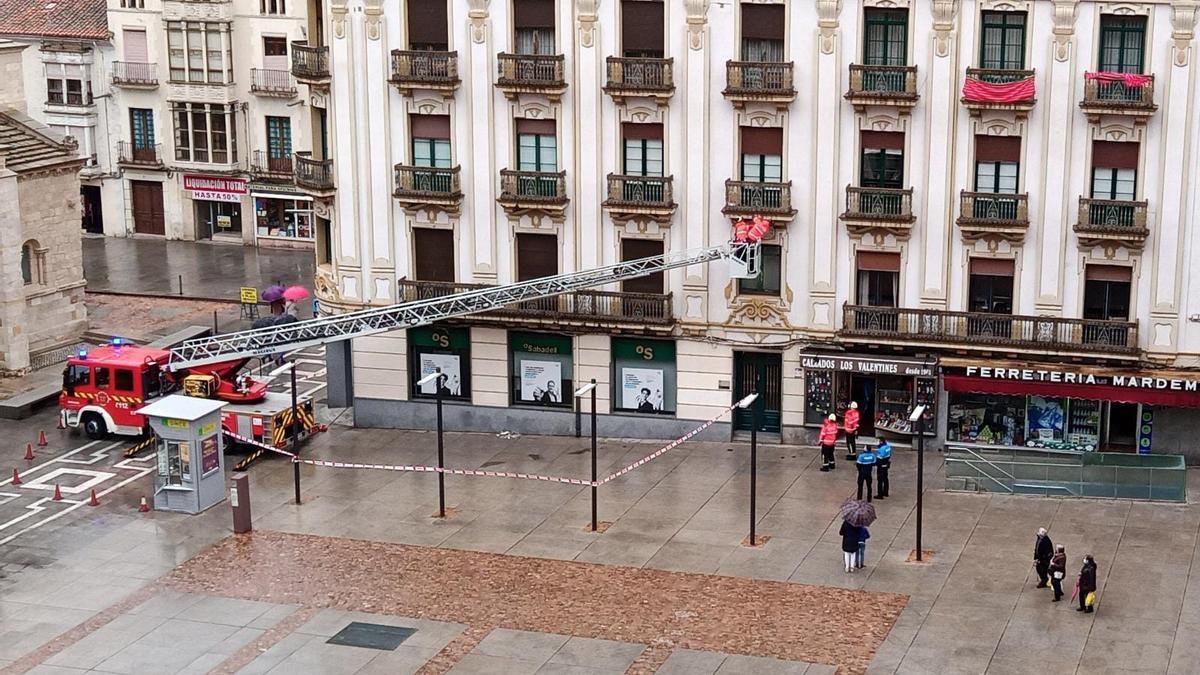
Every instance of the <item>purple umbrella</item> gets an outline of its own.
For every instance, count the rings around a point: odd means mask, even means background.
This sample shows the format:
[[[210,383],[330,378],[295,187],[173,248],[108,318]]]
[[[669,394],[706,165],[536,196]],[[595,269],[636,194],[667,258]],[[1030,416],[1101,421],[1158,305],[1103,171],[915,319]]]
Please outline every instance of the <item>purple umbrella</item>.
[[[262,291],[260,295],[261,299],[268,302],[274,302],[282,299],[285,289],[282,285],[277,284],[273,284]]]

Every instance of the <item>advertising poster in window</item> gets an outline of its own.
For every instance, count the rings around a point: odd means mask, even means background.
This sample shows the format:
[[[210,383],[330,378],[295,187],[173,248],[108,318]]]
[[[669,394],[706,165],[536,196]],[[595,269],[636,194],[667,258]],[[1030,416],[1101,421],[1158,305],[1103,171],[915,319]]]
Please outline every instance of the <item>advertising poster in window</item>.
[[[202,474],[206,475],[215,470],[219,467],[219,451],[217,437],[214,435],[200,440],[202,463]]]
[[[184,481],[191,481],[190,456],[190,447],[188,442],[177,442],[179,462],[179,466],[182,477]]]
[[[520,361],[521,383],[521,401],[530,402],[552,405],[562,402],[561,364],[555,361],[524,359]]]
[[[461,395],[462,382],[460,357],[454,354],[432,353],[422,353],[419,355],[420,361],[420,377],[424,377],[439,370],[446,376],[441,379],[442,397],[456,397]],[[419,387],[422,394],[433,395],[437,394],[438,380],[431,381]]]
[[[622,403],[620,407],[645,413],[662,412],[664,400],[664,371],[660,369],[636,368],[621,368]]]
[[[1066,417],[1062,398],[1053,397],[1030,396],[1028,400],[1027,416],[1029,432],[1030,440],[1047,440],[1062,439]]]

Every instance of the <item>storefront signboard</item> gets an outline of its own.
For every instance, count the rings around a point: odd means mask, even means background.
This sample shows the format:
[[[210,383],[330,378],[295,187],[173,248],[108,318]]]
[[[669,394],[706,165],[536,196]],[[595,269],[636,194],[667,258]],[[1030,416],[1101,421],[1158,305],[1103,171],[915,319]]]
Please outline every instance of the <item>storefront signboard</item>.
[[[215,201],[222,202],[240,202],[243,195],[248,194],[246,180],[238,178],[190,174],[184,174],[183,179],[183,186],[193,200]]]
[[[931,377],[935,375],[935,363],[921,361],[898,359],[883,359],[866,357],[820,354],[801,354],[803,369],[820,370],[835,370],[870,375],[893,375],[909,377]]]
[[[1039,369],[978,366],[968,366],[961,370],[966,377],[999,380],[1030,382],[1044,382],[1083,385],[1113,386],[1134,389],[1163,390],[1191,392],[1200,392],[1200,380],[1129,374],[1105,374],[1083,373],[1050,369]]]

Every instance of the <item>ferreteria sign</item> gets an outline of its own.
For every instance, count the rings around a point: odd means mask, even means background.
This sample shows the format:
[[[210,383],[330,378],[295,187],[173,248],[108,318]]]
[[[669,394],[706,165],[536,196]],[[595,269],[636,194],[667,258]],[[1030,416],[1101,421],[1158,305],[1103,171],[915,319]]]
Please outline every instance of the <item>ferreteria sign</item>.
[[[801,354],[803,368],[817,370],[836,370],[863,374],[908,376],[915,377],[933,377],[935,373],[935,364],[921,361],[904,359],[891,359],[823,354]]]
[[[1196,380],[1155,376],[1123,374],[1099,374],[1040,369],[969,366],[964,369],[967,377],[997,380],[1056,383],[1076,385],[1099,385],[1138,389],[1196,392],[1200,391],[1200,381]]]

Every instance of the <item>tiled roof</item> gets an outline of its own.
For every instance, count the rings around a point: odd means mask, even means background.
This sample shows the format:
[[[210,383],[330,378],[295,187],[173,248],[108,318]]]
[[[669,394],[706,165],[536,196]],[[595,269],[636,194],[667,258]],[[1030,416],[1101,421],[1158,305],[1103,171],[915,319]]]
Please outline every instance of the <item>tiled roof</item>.
[[[0,35],[54,37],[59,38],[109,40],[106,0],[0,0]]]
[[[5,168],[17,173],[21,173],[83,161],[78,155],[77,146],[72,142],[65,141],[53,131],[23,114],[11,109],[0,109],[0,154]]]

